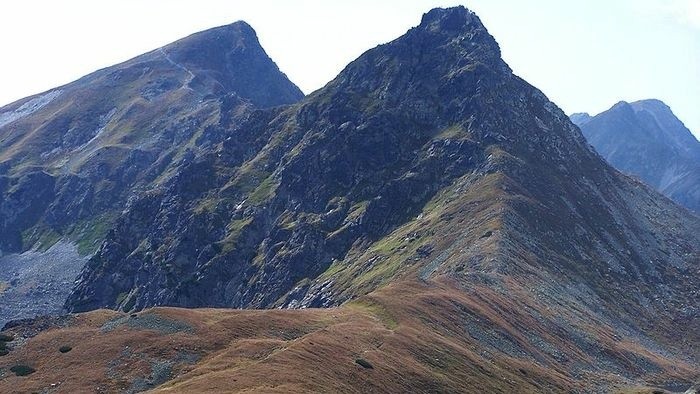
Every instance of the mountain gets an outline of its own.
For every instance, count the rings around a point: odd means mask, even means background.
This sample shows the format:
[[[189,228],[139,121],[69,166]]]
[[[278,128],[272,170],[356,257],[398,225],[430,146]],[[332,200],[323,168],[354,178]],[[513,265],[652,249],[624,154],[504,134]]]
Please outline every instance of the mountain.
[[[65,305],[74,314],[9,323],[6,327],[6,355],[0,359],[2,371],[36,371],[28,376],[0,379],[0,388],[40,391],[59,383],[62,390],[213,392],[228,391],[299,392],[585,392],[685,390],[699,380],[700,298],[697,287],[700,263],[700,220],[640,182],[613,169],[594,152],[576,126],[538,90],[511,72],[496,42],[475,14],[461,6],[427,12],[419,25],[396,40],[365,52],[323,88],[289,106],[255,109],[240,118],[225,108],[202,136],[202,147],[169,178],[130,199],[81,273]],[[209,307],[268,308],[264,310],[213,309]]]
[[[206,130],[224,114],[232,124],[257,108],[267,108],[295,102],[303,97],[303,93],[282,74],[261,47],[252,28],[243,21],[198,33],[118,65],[98,71],[69,84],[0,108],[0,264],[6,268],[0,276],[5,290],[0,296],[0,300],[10,305],[0,311],[0,319],[27,317],[30,310],[46,313],[61,308],[72,283],[88,257],[94,252],[129,200],[141,192],[167,182],[201,150],[216,140]],[[60,262],[48,267],[46,262]]]
[[[585,123],[589,121],[592,117],[590,114],[584,112],[582,113],[574,113],[570,115],[570,120],[575,124],[580,127]]]
[[[700,143],[675,115],[667,105],[660,101],[651,99],[631,103],[619,102],[608,110],[593,117],[577,114],[571,115],[571,120],[580,127],[587,139],[607,161],[621,171],[638,177],[678,203],[700,214]]]

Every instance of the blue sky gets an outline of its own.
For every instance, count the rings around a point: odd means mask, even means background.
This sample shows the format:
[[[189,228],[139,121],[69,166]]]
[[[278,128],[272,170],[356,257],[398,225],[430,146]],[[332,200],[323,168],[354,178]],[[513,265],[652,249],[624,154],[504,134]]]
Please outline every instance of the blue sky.
[[[94,70],[122,61],[197,31],[243,19],[256,29],[262,44],[284,72],[307,93],[323,86],[349,62],[368,49],[398,36],[419,22],[422,14],[434,7],[462,4],[475,11],[500,44],[505,59],[516,73],[539,88],[568,113],[583,111],[595,113],[605,110],[620,100],[632,101],[647,98],[659,98],[667,103],[696,136],[700,134],[700,0],[597,0],[575,1],[547,0],[482,0],[460,1],[406,0],[356,0],[350,1],[296,0],[240,1],[210,0],[187,1],[179,0],[62,0],[25,0],[5,3],[0,18],[0,47],[3,54],[0,66],[0,105],[66,83]]]

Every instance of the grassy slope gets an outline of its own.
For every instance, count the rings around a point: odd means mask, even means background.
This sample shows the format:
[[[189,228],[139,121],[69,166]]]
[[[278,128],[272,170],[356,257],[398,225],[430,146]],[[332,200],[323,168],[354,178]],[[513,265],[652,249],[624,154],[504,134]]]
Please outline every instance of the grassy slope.
[[[78,315],[64,327],[45,330],[0,359],[3,375],[0,384],[1,392],[34,392],[57,385],[61,392],[98,391],[109,392],[137,387],[150,388],[168,378],[174,378],[158,387],[156,392],[367,392],[568,392],[593,386],[611,389],[634,385],[617,375],[603,371],[573,377],[571,371],[574,364],[597,362],[581,352],[570,338],[547,332],[546,322],[539,322],[528,315],[523,303],[537,304],[526,296],[526,289],[512,289],[522,292],[519,302],[503,297],[486,287],[464,291],[445,279],[427,282],[413,281],[397,282],[340,308],[296,310],[236,310],[156,308],[131,316],[109,311],[97,311]],[[604,324],[591,324],[587,329],[610,352],[624,354],[626,358],[643,357],[658,366],[658,372],[639,376],[646,381],[687,380],[700,377],[700,369],[682,361],[652,353],[625,338],[614,338]],[[530,342],[524,335],[536,334],[553,342],[569,361],[557,363]],[[26,377],[17,377],[8,371],[10,367],[19,363],[31,365],[37,372]],[[474,332],[473,322],[483,325],[493,337],[508,338],[500,344]],[[31,331],[27,326],[11,330],[17,338]],[[360,358],[369,362],[374,369],[365,369],[355,362]],[[74,349],[64,354],[57,350],[65,344]]]

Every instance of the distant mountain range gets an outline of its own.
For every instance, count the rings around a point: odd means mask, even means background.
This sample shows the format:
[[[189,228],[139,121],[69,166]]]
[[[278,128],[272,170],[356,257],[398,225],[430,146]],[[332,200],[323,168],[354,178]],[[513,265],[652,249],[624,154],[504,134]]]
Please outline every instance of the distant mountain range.
[[[580,127],[585,137],[606,160],[621,171],[638,177],[680,204],[700,214],[700,143],[675,115],[667,105],[658,100],[651,99],[629,103],[621,101],[608,110],[594,116],[584,113],[573,114],[570,119]]]
[[[569,118],[540,91],[515,75],[502,58],[499,46],[473,11],[456,7],[431,10],[403,36],[365,52],[324,87],[304,98],[259,46],[255,32],[243,22],[209,30],[58,88],[0,109],[0,234],[1,266],[14,271],[2,283],[0,306],[39,305],[31,313],[63,300],[67,314],[46,308],[54,316],[9,322],[0,338],[0,392],[229,392],[590,392],[686,390],[700,377],[700,219],[643,183],[614,169],[597,154]],[[64,263],[71,267],[57,280],[53,276]]]

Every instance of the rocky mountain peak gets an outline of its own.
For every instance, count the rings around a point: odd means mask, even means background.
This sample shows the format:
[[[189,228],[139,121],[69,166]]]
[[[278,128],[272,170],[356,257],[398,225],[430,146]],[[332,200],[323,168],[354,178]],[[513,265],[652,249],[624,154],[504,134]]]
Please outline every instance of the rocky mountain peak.
[[[580,112],[578,113],[574,113],[570,115],[570,118],[574,124],[578,125],[579,127],[589,121],[592,117],[589,113],[585,112]]]
[[[189,85],[195,89],[203,85],[207,86],[205,90],[223,93],[234,92],[251,101],[256,107],[266,107],[293,103],[303,97],[303,93],[283,74],[261,46],[255,31],[250,25],[241,20],[231,24],[214,28],[194,34],[161,48],[157,52],[166,57],[171,64],[184,70],[191,74],[193,78]],[[260,90],[261,85],[269,88]]]
[[[442,49],[456,49],[461,45],[462,49],[468,49],[462,53],[469,56],[470,52],[469,49],[475,49],[476,47],[491,55],[500,59],[501,54],[500,49],[496,41],[487,31],[478,16],[468,9],[462,6],[449,8],[436,8],[431,10],[423,15],[420,25],[408,32],[408,37],[412,34],[418,35],[427,33],[433,37],[433,42],[437,44],[434,38],[441,37],[444,41]]]
[[[188,51],[205,48],[212,46],[217,46],[227,51],[240,51],[249,50],[252,54],[263,50],[255,31],[249,24],[244,21],[237,21],[230,24],[216,27],[192,34],[171,44],[166,45],[163,49],[172,51],[172,55],[180,57],[183,60],[188,60],[186,55],[194,55]],[[202,56],[192,56],[192,62],[207,60]],[[202,66],[207,63],[201,63]]]
[[[634,102],[633,105],[645,106],[662,110],[665,110],[670,111],[670,107],[665,103],[661,100],[652,98],[651,99],[647,99],[639,100]]]
[[[669,140],[682,154],[700,162],[700,143],[685,125],[676,116],[668,105],[662,101],[657,99],[647,99],[634,102],[630,104],[638,116],[647,117],[663,131],[663,138]]]
[[[621,111],[626,111],[630,113],[631,114],[633,113],[633,109],[629,103],[623,100],[622,100],[613,105],[614,106],[610,109],[612,110]]]
[[[423,15],[419,28],[430,29],[428,30],[457,31],[462,30],[468,24],[475,21],[480,24],[476,15],[466,8],[462,6],[456,6],[458,7],[446,8],[436,8],[431,10]]]
[[[332,81],[323,89],[314,94],[308,106],[319,106],[318,110],[322,113],[350,105],[340,111],[336,111],[338,124],[350,121],[357,122],[376,113],[386,112],[406,114],[416,122],[444,127],[469,117],[474,108],[468,108],[477,96],[487,95],[497,90],[497,86],[512,78],[512,71],[501,58],[499,46],[476,16],[464,7],[435,9],[425,14],[420,24],[395,40],[368,51],[351,63]],[[346,109],[354,109],[361,113],[354,113]]]

